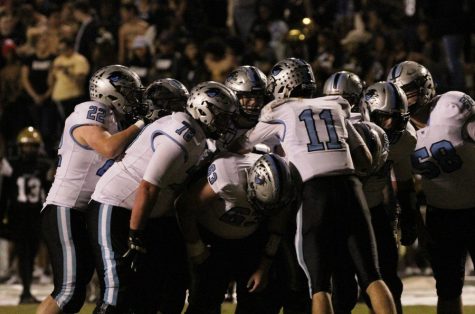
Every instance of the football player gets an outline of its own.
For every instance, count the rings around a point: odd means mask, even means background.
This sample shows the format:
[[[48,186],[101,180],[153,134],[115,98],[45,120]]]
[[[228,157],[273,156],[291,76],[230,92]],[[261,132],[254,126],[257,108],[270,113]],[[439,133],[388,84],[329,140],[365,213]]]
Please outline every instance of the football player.
[[[340,71],[331,75],[325,82],[323,88],[323,95],[328,96],[341,96],[347,100],[351,107],[351,112],[359,112],[359,102],[363,93],[364,88],[364,84],[359,77],[355,74],[351,72],[345,71]]]
[[[93,273],[93,266],[86,224],[86,213],[91,195],[98,180],[114,162],[114,160],[135,137],[144,126],[144,121],[140,120],[123,131],[119,131],[119,121],[126,114],[134,110],[140,103],[140,97],[143,91],[139,77],[127,68],[119,65],[111,65],[98,70],[90,79],[89,91],[91,100],[77,105],[73,113],[67,118],[58,151],[58,162],[55,179],[47,197],[42,214],[42,229],[52,262],[54,281],[54,290],[37,309],[38,314],[48,313],[78,312],[83,304],[87,285]]]
[[[190,186],[180,197],[177,202],[177,210],[180,224],[184,234],[188,255],[194,265],[193,283],[190,289],[189,304],[186,313],[213,313],[222,303],[229,281],[235,278],[237,285],[238,313],[268,313],[267,303],[260,303],[256,292],[263,289],[270,266],[277,252],[281,236],[284,230],[289,213],[284,210],[296,197],[299,185],[299,176],[297,171],[292,172],[286,162],[280,156],[269,154],[263,155],[251,154],[242,155],[226,153],[219,157],[209,166],[207,177]]]
[[[152,214],[145,229],[145,246],[147,250],[141,266],[133,276],[130,290],[132,307],[136,313],[161,313],[168,314],[181,313],[184,305],[186,290],[189,284],[189,276],[184,241],[173,211],[169,211],[167,214],[158,216]],[[148,85],[144,92],[143,99],[149,106],[149,113],[147,117],[151,122],[172,113],[184,111],[189,93],[185,86],[177,80],[169,78],[163,78],[155,81]]]
[[[380,268],[383,279],[388,286],[394,298],[398,313],[402,313],[401,296],[403,287],[400,279],[397,274],[398,264],[398,253],[397,242],[394,236],[394,228],[397,216],[393,214],[394,210],[385,210],[383,192],[386,186],[390,192],[394,192],[400,208],[399,219],[399,225],[401,229],[401,244],[405,246],[411,246],[416,239],[417,231],[417,216],[416,197],[412,174],[411,160],[410,156],[414,149],[416,142],[416,135],[414,127],[408,122],[409,116],[406,96],[403,90],[391,82],[378,82],[368,87],[365,92],[360,104],[360,112],[386,132],[389,142],[389,152],[386,164],[377,172],[363,179],[363,189],[370,209],[372,223],[376,238]],[[391,170],[395,178],[395,192],[391,181]]]
[[[129,269],[137,270],[145,252],[145,224],[152,211],[157,215],[161,215],[172,207],[176,192],[193,172],[205,149],[206,136],[218,141],[228,142],[235,135],[235,128],[232,122],[237,111],[238,102],[235,94],[224,85],[216,82],[208,81],[199,84],[192,89],[184,112],[178,110],[184,108],[171,108],[176,111],[149,124],[126,151],[124,157],[118,162],[100,179],[92,196],[93,201],[89,223],[97,227],[90,230],[96,257],[96,265],[102,284],[100,311],[104,313],[122,312],[130,306],[127,287],[131,273]],[[182,89],[182,84],[175,80],[175,85]]]
[[[240,103],[239,110],[239,114],[236,123],[238,128],[245,130],[252,128],[257,123],[260,112],[266,101],[266,91],[267,79],[264,73],[254,66],[240,66],[232,71],[227,77],[224,84],[235,92]]]
[[[474,120],[475,102],[470,96],[458,91],[452,91],[436,96],[432,78],[429,71],[418,63],[406,61],[397,65],[391,70],[389,78],[402,87],[410,100],[409,110],[413,121],[420,128],[417,132],[417,144],[411,157],[413,169],[422,176],[422,187],[426,198],[427,206],[425,224],[425,230],[428,236],[423,232],[424,238],[420,240],[426,245],[435,278],[438,298],[437,313],[463,313],[461,294],[464,283],[465,263],[468,251],[474,259],[475,232],[473,226],[475,219],[475,196],[473,192],[475,168],[474,157],[475,124]]]
[[[361,184],[354,174],[356,168],[364,171],[372,167],[371,155],[362,139],[349,121],[349,104],[341,97],[330,96],[312,99],[305,99],[313,96],[315,91],[315,82],[309,64],[302,60],[292,58],[279,61],[272,69],[268,79],[268,90],[276,100],[263,107],[258,124],[237,142],[233,149],[248,151],[254,144],[275,136],[279,138],[286,156],[297,168],[303,180],[303,201],[297,217],[298,228],[296,239],[299,260],[308,277],[313,313],[332,313],[330,298],[330,279],[336,256],[334,249],[340,245],[349,245],[353,260],[362,285],[370,297],[376,313],[395,313],[395,307],[391,296],[378,271],[373,231],[369,223],[369,213],[361,188]]]
[[[271,268],[270,273],[269,283],[264,293],[269,296],[266,300],[268,303],[267,313],[278,313],[283,306],[286,311],[293,311],[293,313],[307,313],[309,306],[306,289],[305,287],[306,283],[305,275],[298,264],[295,252],[294,241],[296,227],[294,223],[290,223],[286,229]],[[267,90],[267,78],[258,68],[251,66],[242,66],[237,68],[229,74],[225,82],[226,85],[235,91],[240,101],[240,114],[236,123],[239,128],[237,137],[241,135],[257,124],[259,115],[263,106],[268,99]],[[282,154],[282,150],[278,138],[273,138],[263,143],[257,144],[253,150],[257,152],[271,152]],[[294,221],[294,218],[289,218],[289,221]],[[302,80],[308,78],[302,76]],[[297,211],[293,211],[294,216]]]
[[[49,187],[51,179],[49,175],[51,164],[40,156],[40,148],[43,144],[42,138],[39,132],[32,127],[27,127],[20,131],[16,141],[19,151],[18,157],[8,160],[13,171],[9,176],[6,176],[2,184],[1,202],[1,206],[7,209],[8,221],[12,231],[12,235],[15,246],[15,251],[18,258],[18,268],[23,287],[19,302],[20,304],[31,303],[40,303],[33,296],[30,290],[33,277],[33,267],[34,261],[38,248],[40,236],[40,213],[45,195],[45,190]]]

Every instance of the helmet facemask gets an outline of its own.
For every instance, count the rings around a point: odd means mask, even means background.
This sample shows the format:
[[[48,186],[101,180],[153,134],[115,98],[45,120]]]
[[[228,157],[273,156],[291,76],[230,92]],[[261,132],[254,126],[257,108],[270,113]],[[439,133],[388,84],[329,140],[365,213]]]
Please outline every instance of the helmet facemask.
[[[186,107],[187,112],[195,119],[199,121],[203,128],[207,137],[221,142],[225,145],[229,144],[234,138],[236,134],[236,127],[234,122],[238,111],[239,103],[237,98],[234,92],[223,84],[211,81],[207,81],[199,84],[192,89],[189,96]]]
[[[150,121],[154,121],[161,117],[171,114],[173,112],[184,112],[189,93],[185,86],[180,82],[174,79],[166,78],[164,79],[160,79],[153,82],[145,89],[143,96],[145,102],[147,103],[149,112],[146,116]]]
[[[370,113],[370,120],[383,129],[386,133],[390,144],[396,143],[404,132],[406,128],[409,117],[409,113],[402,113],[396,112],[392,113],[376,110]]]
[[[231,143],[234,139],[237,133],[237,129],[235,123],[236,115],[232,114],[222,111],[215,107],[216,108],[212,108],[213,114],[213,118],[207,126],[206,124],[206,132],[210,138],[218,141],[222,143],[225,147]],[[213,107],[211,104],[209,107]]]

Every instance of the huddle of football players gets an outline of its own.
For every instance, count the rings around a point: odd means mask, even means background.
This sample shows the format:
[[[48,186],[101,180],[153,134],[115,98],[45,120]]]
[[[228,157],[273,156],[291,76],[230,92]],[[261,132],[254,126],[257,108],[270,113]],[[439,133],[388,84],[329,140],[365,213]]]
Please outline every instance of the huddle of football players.
[[[159,79],[144,89],[136,73],[121,65],[106,66],[92,75],[89,88],[91,101],[78,104],[66,121],[60,145],[56,175],[42,211],[42,229],[52,262],[55,289],[37,308],[37,314],[77,313],[84,303],[87,283],[96,269],[102,294],[93,313],[181,313],[188,289],[188,314],[218,314],[229,282],[236,281],[237,303],[236,313],[279,313],[282,307],[289,313],[351,313],[357,301],[359,286],[374,313],[401,313],[402,282],[397,274],[398,244],[395,229],[400,226],[400,244],[411,245],[417,238],[427,246],[437,283],[438,313],[462,313],[461,295],[466,252],[475,249],[471,221],[474,217],[475,193],[470,193],[475,183],[475,163],[471,162],[475,147],[474,100],[459,91],[436,96],[431,74],[421,65],[407,60],[391,68],[387,82],[378,82],[366,88],[357,75],[344,71],[332,74],[323,87],[324,96],[318,97],[313,71],[307,61],[289,57],[276,63],[267,77],[254,66],[240,66],[227,76],[225,84],[209,81],[198,84],[189,91],[181,82],[171,78]],[[428,206],[425,224],[416,205],[413,171],[421,175]],[[388,200],[394,199],[401,211],[389,210]]]

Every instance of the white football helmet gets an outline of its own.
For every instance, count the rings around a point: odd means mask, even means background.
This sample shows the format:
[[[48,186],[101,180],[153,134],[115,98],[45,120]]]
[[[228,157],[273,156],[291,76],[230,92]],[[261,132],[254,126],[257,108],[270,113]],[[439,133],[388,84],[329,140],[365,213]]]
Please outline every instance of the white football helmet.
[[[340,95],[348,101],[352,107],[357,105],[362,95],[364,86],[362,81],[356,74],[346,71],[341,71],[333,74],[325,81],[323,89],[323,94],[327,96],[332,95]]]
[[[229,144],[236,134],[236,128],[234,124],[235,117],[238,113],[239,103],[235,94],[231,89],[220,83],[212,81],[206,81],[195,86],[191,91],[186,106],[187,112],[195,119],[201,123],[207,136],[213,139],[221,141],[225,144]]]
[[[256,67],[252,66],[240,66],[231,72],[227,77],[225,81],[225,85],[235,92],[240,102],[240,118],[247,121],[242,121],[243,126],[239,126],[247,129],[247,126],[251,127],[256,124],[261,110],[265,102],[267,79],[263,72]]]
[[[378,82],[369,86],[365,91],[360,103],[360,110],[365,119],[362,120],[369,120],[385,130],[387,134],[390,144],[395,144],[405,130],[409,117],[406,95],[403,90],[393,83],[389,82]]]
[[[265,154],[260,157],[248,171],[247,190],[247,196],[250,203],[265,214],[270,215],[275,214],[294,200],[297,199],[296,193],[299,191],[298,187],[302,182],[295,167],[292,169],[281,156],[273,154]]]
[[[403,89],[407,97],[408,101],[409,112],[412,114],[416,112],[420,107],[426,105],[436,95],[435,86],[431,73],[422,65],[413,61],[404,61],[392,67],[387,78],[387,80],[394,83]]]
[[[377,172],[385,163],[387,159],[389,152],[389,141],[386,132],[380,127],[374,123],[370,122],[363,121],[352,124],[353,125],[365,142],[372,156],[372,167],[365,173],[361,172],[356,169],[356,174],[361,176],[365,176],[373,174]]]
[[[269,95],[275,99],[281,99],[293,97],[313,98],[316,92],[316,83],[313,71],[309,63],[301,59],[295,58],[287,58],[276,63],[271,70],[267,82],[267,91]]]
[[[121,115],[129,114],[138,106],[142,105],[141,99],[143,88],[139,76],[127,67],[120,65],[109,65],[97,70],[92,76],[89,82],[89,91],[91,100],[97,101],[110,107]]]
[[[187,100],[189,96],[189,93],[186,87],[179,81],[171,78],[166,78],[162,79],[159,79],[149,84],[145,90],[143,96],[143,100],[148,106],[149,113],[146,116],[149,121],[154,121],[161,117],[171,114],[173,112],[183,112],[185,109]]]

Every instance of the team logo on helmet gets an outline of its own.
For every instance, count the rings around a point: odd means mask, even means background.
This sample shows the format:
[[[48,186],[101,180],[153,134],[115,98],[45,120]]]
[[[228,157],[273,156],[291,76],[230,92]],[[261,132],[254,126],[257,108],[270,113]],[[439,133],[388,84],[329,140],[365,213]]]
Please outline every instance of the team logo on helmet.
[[[282,71],[282,67],[278,66],[276,66],[272,69],[271,74],[275,76],[276,75],[277,75]]]
[[[376,89],[371,89],[367,91],[364,96],[364,101],[368,103],[369,105],[373,105],[377,103],[379,98],[379,95]]]
[[[120,73],[115,72],[111,73],[108,77],[108,79],[112,82],[110,83],[115,83],[119,81],[120,79],[120,75],[118,74]]]
[[[214,88],[211,88],[206,91],[207,96],[208,96],[212,98],[216,97],[216,96],[220,95],[220,91],[218,89]]]

